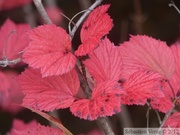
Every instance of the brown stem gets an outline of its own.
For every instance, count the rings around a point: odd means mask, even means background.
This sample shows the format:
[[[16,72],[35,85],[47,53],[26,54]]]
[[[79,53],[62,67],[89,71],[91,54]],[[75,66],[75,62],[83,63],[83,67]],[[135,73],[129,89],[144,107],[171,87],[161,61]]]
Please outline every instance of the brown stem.
[[[80,85],[83,90],[84,93],[89,100],[91,98],[92,92],[87,82],[86,78],[82,73],[78,67],[76,65],[76,71],[77,71],[80,82]]]
[[[109,121],[107,117],[102,117],[104,118],[99,118],[98,117],[97,122],[99,126],[103,131],[105,135],[114,135],[113,130],[112,132],[112,128]]]

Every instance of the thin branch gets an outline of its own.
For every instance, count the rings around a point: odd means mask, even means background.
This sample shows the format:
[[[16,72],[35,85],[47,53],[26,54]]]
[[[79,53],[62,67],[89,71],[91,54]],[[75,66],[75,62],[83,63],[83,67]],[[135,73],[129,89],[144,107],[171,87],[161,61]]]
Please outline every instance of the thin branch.
[[[172,0],[170,4],[169,2],[169,7],[174,7],[179,14],[180,14],[180,11],[173,1]]]
[[[6,57],[4,60],[0,60],[0,65],[1,67],[5,67],[9,65],[14,65],[22,61],[21,58],[19,58],[12,60],[8,60]]]
[[[149,106],[146,114],[147,122],[147,128],[149,128],[149,116],[151,107]]]
[[[41,0],[33,0],[34,3],[36,7],[42,18],[46,24],[52,24],[52,22],[46,12],[43,5]]]
[[[91,98],[92,92],[88,84],[85,76],[83,75],[77,65],[76,67],[76,71],[77,71],[80,82],[80,85],[83,90],[84,93],[87,97],[89,100]]]
[[[164,125],[166,121],[169,117],[173,111],[176,103],[178,100],[178,98],[173,101],[173,105],[172,109],[167,112],[163,119],[163,121],[162,121],[158,131],[159,132]]]
[[[156,109],[155,112],[157,116],[159,123],[160,125],[162,123],[159,113]]]
[[[72,38],[73,38],[76,31],[80,25],[90,12],[96,7],[100,4],[102,4],[100,3],[104,0],[96,0],[88,9],[81,17],[73,28],[71,33],[69,33],[72,40]]]
[[[87,12],[87,10],[83,10],[79,12],[71,18],[68,24],[68,27],[69,33],[72,33],[71,27],[71,23],[72,23],[74,24],[74,27],[76,27],[76,24],[73,23],[74,22],[73,21],[78,15],[82,13]],[[72,38],[73,38],[73,37],[72,36]]]
[[[109,121],[107,117],[102,117],[104,118],[99,118],[98,117],[97,122],[99,126],[104,132],[105,135],[114,135],[113,130],[112,132],[112,128]]]

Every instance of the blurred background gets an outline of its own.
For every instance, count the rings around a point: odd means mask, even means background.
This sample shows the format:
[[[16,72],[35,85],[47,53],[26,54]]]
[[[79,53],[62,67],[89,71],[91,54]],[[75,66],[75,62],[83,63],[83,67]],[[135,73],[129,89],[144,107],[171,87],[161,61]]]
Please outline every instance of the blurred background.
[[[144,34],[160,40],[165,41],[169,45],[173,44],[180,36],[180,15],[173,7],[169,7],[168,4],[172,2],[169,0],[104,0],[101,4],[111,4],[111,5],[108,11],[109,14],[113,20],[114,26],[108,35],[111,41],[118,45],[129,39],[130,35]],[[8,17],[13,21],[18,24],[25,23],[29,24],[31,28],[33,28],[44,23],[42,20],[32,1],[33,0],[24,0],[22,3],[21,0],[0,0],[0,25],[4,25],[3,24]],[[68,30],[68,25],[69,21],[67,18],[71,19],[74,15],[83,10],[88,8],[95,0],[42,0],[47,12],[52,20],[55,24],[64,28]],[[148,106],[122,106],[122,112],[110,118],[114,130],[117,135],[123,134],[123,127],[146,127],[147,120],[146,116],[147,114]],[[25,122],[29,122],[34,119],[45,125],[50,124],[46,120],[26,109],[22,109],[14,113],[6,109],[1,106],[1,101],[2,95],[0,95],[0,135],[4,135],[11,129],[14,118],[20,119]],[[69,129],[74,135],[84,134],[91,135],[96,135],[93,133],[88,134],[88,133],[98,129],[96,122],[91,122],[79,119],[73,116],[69,111],[69,109],[62,109],[51,114],[56,116],[58,116],[65,127]],[[159,125],[158,120],[156,114],[152,109],[149,113],[150,127],[156,127]],[[11,71],[19,73],[24,70],[24,67],[8,67],[6,68],[1,68],[2,72]],[[75,50],[80,44],[80,40],[79,37],[80,27],[74,36],[73,42],[73,46]],[[179,9],[180,7],[180,0],[174,0],[174,2]],[[78,16],[72,21],[76,22],[80,16]],[[160,118],[164,115],[160,113]],[[0,82],[0,86],[3,84]]]

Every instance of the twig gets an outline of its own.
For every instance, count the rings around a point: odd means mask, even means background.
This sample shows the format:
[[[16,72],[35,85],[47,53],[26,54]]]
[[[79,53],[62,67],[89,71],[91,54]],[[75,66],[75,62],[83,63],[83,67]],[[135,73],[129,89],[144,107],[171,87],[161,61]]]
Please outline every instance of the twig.
[[[107,117],[103,117],[105,118],[99,118],[98,117],[97,122],[100,128],[104,131],[105,135],[114,135],[114,134],[111,127],[110,123]]]
[[[41,0],[33,0],[34,3],[36,7],[42,18],[46,24],[52,24],[52,22],[46,12],[43,5],[42,4]]]
[[[155,112],[157,116],[159,123],[160,125],[162,123],[159,113],[156,109]]]
[[[20,62],[21,62],[21,58],[18,58],[13,60],[9,60],[6,58],[3,59],[5,60],[0,60],[0,65],[1,67],[5,67],[9,65],[14,65]]]
[[[170,4],[169,2],[169,7],[174,7],[179,14],[180,14],[180,11],[173,1],[172,0]]]
[[[173,111],[176,103],[177,102],[179,98],[178,98],[173,101],[173,105],[172,109],[167,112],[163,119],[163,121],[162,121],[157,133],[160,133],[159,132],[164,125],[166,121],[169,117]],[[157,134],[157,135],[158,135],[159,134]]]
[[[83,75],[77,65],[76,67],[76,71],[77,71],[80,82],[80,85],[83,90],[84,93],[89,100],[91,97],[92,92],[88,84],[85,76]]]
[[[77,22],[76,24],[73,28],[71,32],[70,34],[69,32],[71,39],[73,38],[76,31],[80,25],[90,12],[102,2],[104,0],[96,0],[88,9],[81,17]]]

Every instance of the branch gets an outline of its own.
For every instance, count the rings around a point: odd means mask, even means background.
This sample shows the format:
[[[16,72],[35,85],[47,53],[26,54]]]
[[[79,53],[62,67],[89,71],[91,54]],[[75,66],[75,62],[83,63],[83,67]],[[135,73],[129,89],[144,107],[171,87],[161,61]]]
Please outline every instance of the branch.
[[[180,11],[173,1],[172,0],[170,4],[169,2],[169,7],[174,7],[179,14],[180,14]]]
[[[0,60],[0,65],[1,67],[5,67],[9,65],[14,65],[20,62],[21,62],[21,58],[19,58],[12,60],[8,60],[6,57],[4,60]]]
[[[88,9],[81,17],[77,22],[75,26],[73,27],[72,32],[71,30],[69,34],[71,38],[72,40],[76,31],[80,25],[92,10],[100,4],[102,4],[100,3],[104,0],[96,0]]]
[[[104,131],[105,135],[114,135],[113,131],[112,130],[111,125],[108,123],[110,123],[108,119],[109,118],[104,117],[102,118],[98,118],[97,121],[98,124],[103,131]]]
[[[42,6],[42,1],[40,0],[33,0],[34,3],[36,7],[42,18],[46,24],[52,24],[52,22],[46,12],[43,5]]]

